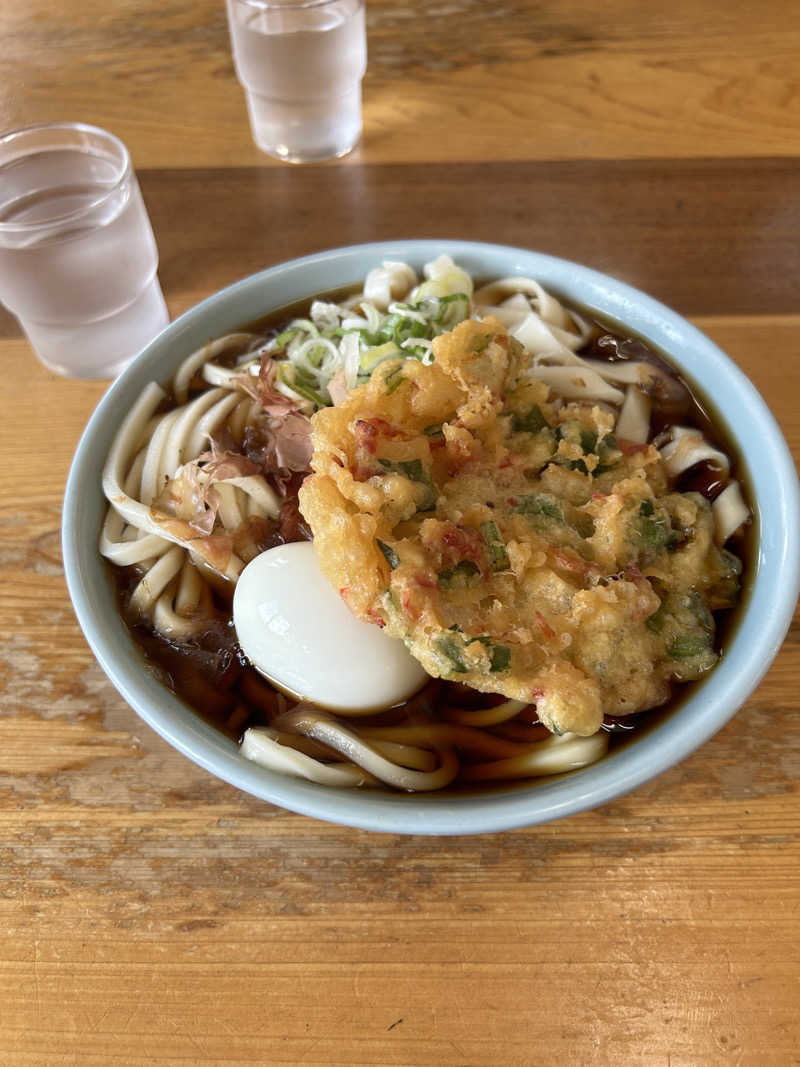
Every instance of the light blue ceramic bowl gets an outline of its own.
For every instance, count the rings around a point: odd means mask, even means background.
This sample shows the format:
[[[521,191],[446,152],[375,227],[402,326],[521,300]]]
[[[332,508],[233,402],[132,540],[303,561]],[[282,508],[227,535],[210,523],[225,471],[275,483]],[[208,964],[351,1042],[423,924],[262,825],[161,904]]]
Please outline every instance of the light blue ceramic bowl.
[[[68,480],[63,513],[63,546],[67,581],[77,616],[94,654],[119,692],[147,723],[190,759],[237,787],[293,811],[370,830],[422,834],[459,834],[497,831],[549,821],[600,805],[629,791],[682,760],[726,723],[754,690],[779,649],[794,610],[800,583],[800,501],[794,465],[776,422],[750,381],[710,340],[673,311],[627,285],[582,266],[531,251],[469,242],[411,240],[363,245],[320,253],[273,267],[230,286],[183,315],[156,338],[112,385],[91,419],[79,445]],[[519,274],[531,276],[564,297],[628,327],[657,346],[710,397],[738,445],[746,466],[745,479],[754,490],[757,545],[754,577],[746,610],[721,662],[687,702],[658,725],[596,765],[568,775],[471,795],[407,795],[335,789],[280,776],[241,758],[235,744],[210,727],[150,675],[117,609],[115,590],[96,548],[106,505],[100,489],[101,469],[119,424],[148,381],[168,382],[180,361],[202,343],[290,302],[361,280],[383,258],[407,261],[418,267],[445,251],[480,279]]]

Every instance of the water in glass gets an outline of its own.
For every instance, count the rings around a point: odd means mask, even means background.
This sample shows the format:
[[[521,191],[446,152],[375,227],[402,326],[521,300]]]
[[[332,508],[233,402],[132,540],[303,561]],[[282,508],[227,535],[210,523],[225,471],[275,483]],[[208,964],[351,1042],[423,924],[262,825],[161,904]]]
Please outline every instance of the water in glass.
[[[112,376],[167,323],[168,317],[156,275],[158,259],[155,241],[134,173],[121,182],[119,162],[88,150],[64,147],[25,154],[0,166],[0,299],[19,319],[41,359],[53,370],[75,376],[98,377]]]
[[[289,161],[306,161],[343,155],[355,145],[361,132],[361,81],[366,69],[366,38],[363,0],[328,0],[322,3],[295,4],[280,0],[227,0],[236,72],[246,92],[254,138],[261,149]]]

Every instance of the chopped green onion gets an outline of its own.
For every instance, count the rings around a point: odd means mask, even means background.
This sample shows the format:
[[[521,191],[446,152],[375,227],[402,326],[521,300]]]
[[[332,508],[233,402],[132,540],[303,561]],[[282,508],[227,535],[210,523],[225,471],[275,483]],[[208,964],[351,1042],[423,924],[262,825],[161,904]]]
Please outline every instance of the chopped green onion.
[[[397,554],[393,548],[381,540],[376,538],[376,542],[381,552],[392,569],[396,569],[399,565],[400,561]]]
[[[645,625],[652,633],[659,634],[663,628],[666,616],[666,601],[662,600],[657,610],[645,620]]]
[[[675,637],[669,645],[668,650],[670,657],[677,660],[687,659],[710,652],[710,642],[706,634],[689,633]]]
[[[501,644],[497,644],[493,646],[491,654],[491,663],[490,670],[494,673],[503,671],[509,668],[511,659],[511,652],[508,646]]]
[[[561,523],[566,523],[560,500],[552,494],[542,493],[526,495],[520,498],[515,509],[519,513],[529,517],[542,517],[554,520]]]
[[[509,569],[510,563],[504,542],[501,538],[496,524],[493,520],[480,524],[480,530],[489,550],[491,566],[493,571],[503,571]]]
[[[454,673],[468,673],[468,668],[463,658],[462,650],[455,638],[447,636],[441,636],[436,641],[436,645],[439,650],[450,662]]]
[[[480,568],[472,560],[462,560],[452,568],[443,571],[438,574],[438,581],[440,586],[445,589],[453,589],[464,588],[469,584],[471,579],[480,575]]]
[[[537,433],[549,425],[548,424],[539,406],[535,404],[528,412],[515,413],[512,415],[511,426],[513,432],[522,432]]]
[[[387,395],[393,394],[405,380],[402,371],[402,364],[387,375],[384,380]]]
[[[588,429],[582,428],[580,432],[580,444],[586,454],[593,453],[597,444],[597,433]]]

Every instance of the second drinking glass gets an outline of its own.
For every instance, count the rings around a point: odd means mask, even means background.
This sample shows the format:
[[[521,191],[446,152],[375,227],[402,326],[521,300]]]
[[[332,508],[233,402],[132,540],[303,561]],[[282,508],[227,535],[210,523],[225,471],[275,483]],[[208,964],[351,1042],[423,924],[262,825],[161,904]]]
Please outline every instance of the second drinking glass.
[[[364,0],[228,0],[228,14],[236,71],[246,95],[253,137],[258,147],[276,158],[292,162],[307,162],[346,155],[356,144],[361,132],[361,81],[366,71],[366,44]]]

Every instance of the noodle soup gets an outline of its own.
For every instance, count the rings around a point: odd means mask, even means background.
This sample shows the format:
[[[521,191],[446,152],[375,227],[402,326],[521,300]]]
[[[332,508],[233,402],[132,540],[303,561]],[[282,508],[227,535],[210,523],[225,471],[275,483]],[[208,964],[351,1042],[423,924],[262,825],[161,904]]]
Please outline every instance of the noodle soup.
[[[353,752],[364,754],[351,783],[408,789],[409,770],[430,774],[448,763],[447,785],[560,773],[601,759],[611,735],[635,725],[638,714],[667,704],[688,683],[712,670],[719,653],[714,614],[723,620],[738,600],[741,566],[737,553],[748,514],[723,437],[710,429],[686,383],[640,342],[611,332],[560,302],[531,279],[504,279],[476,290],[467,273],[444,257],[429,266],[421,283],[406,264],[385,264],[371,272],[361,293],[317,300],[250,330],[220,338],[187,358],[175,376],[171,397],[151,386],[122,428],[106,467],[104,489],[111,502],[100,549],[119,569],[125,611],[144,647],[180,695],[232,736],[245,739],[244,752],[271,767],[277,750],[299,753],[290,773],[317,779],[322,768],[350,766]],[[297,496],[312,463],[310,419],[322,425],[373,390],[395,404],[402,395],[391,374],[423,384],[454,331],[492,318],[495,334],[524,351],[526,388],[539,390],[541,404],[498,409],[512,446],[524,446],[532,475],[529,507],[515,504],[492,531],[485,515],[461,525],[473,552],[443,561],[437,543],[435,601],[465,601],[475,580],[511,582],[511,555],[522,542],[547,556],[536,581],[548,570],[574,595],[612,588],[637,588],[644,643],[664,645],[656,659],[658,684],[630,708],[593,696],[583,720],[559,720],[554,708],[577,656],[571,653],[543,659],[542,646],[580,629],[550,595],[530,604],[535,655],[516,669],[522,643],[451,624],[426,648],[410,626],[384,616],[379,602],[352,605],[358,614],[395,629],[435,678],[408,703],[356,721],[294,703],[266,683],[241,655],[230,615],[230,592],[245,565],[266,549],[316,533],[323,552],[326,530],[301,512]],[[598,511],[617,495],[618,473],[634,474],[638,458],[646,457],[661,482],[640,497],[629,524],[642,544],[631,554],[598,564]],[[361,490],[387,487],[416,496],[413,522],[454,522],[422,484],[430,473],[420,458],[386,458],[378,445],[376,467],[352,467]],[[679,602],[659,571],[700,540],[706,545],[701,584]],[[387,593],[395,570],[385,549],[401,558],[420,531],[404,529],[396,539],[380,540]],[[428,443],[449,442],[457,419],[443,419]],[[702,519],[680,526],[681,493]],[[531,682],[536,671],[554,679],[550,692]],[[531,531],[528,539],[510,536],[511,524]],[[379,426],[376,440],[397,439],[398,426],[388,434]],[[380,755],[383,777],[366,768]],[[325,450],[314,448],[315,479]],[[441,491],[441,478],[429,476],[429,484]],[[508,632],[521,624],[503,620]]]

